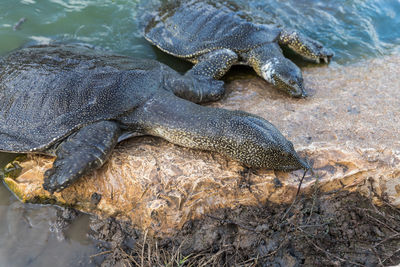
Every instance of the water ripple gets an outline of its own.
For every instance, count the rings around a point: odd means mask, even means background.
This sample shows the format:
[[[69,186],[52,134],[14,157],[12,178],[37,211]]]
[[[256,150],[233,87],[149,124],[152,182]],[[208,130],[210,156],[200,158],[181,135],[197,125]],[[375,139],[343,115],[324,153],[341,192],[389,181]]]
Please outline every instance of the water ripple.
[[[10,0],[2,0],[0,15],[0,34],[2,41],[0,45],[0,54],[41,38],[48,38],[59,41],[72,41],[85,42],[130,55],[151,58],[160,58],[159,54],[143,39],[138,29],[138,16],[145,11],[154,9],[162,0],[141,1],[142,9],[139,9],[139,0],[46,0],[39,1],[31,0],[14,1]],[[336,55],[335,59],[338,63],[343,64],[369,57],[376,57],[399,50],[400,40],[400,1],[394,0],[272,0],[265,1],[254,0],[226,0],[225,4],[234,8],[245,16],[252,17],[255,22],[273,24],[283,27],[296,29],[313,38],[318,40],[335,51]],[[13,27],[24,16],[28,20],[21,26],[19,31],[13,31]]]

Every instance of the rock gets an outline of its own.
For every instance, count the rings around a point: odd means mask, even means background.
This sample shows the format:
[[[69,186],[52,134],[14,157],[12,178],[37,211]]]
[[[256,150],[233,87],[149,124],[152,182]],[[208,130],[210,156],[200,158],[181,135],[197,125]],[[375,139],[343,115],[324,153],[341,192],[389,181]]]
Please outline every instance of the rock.
[[[302,193],[312,193],[317,179],[320,191],[333,192],[340,190],[356,191],[373,199],[378,205],[381,198],[400,209],[400,142],[398,136],[400,125],[400,98],[398,87],[400,82],[399,55],[365,61],[351,66],[340,66],[333,64],[323,67],[303,68],[305,83],[312,95],[306,99],[294,99],[280,93],[261,79],[250,75],[228,82],[226,97],[212,106],[243,110],[259,115],[272,122],[294,145],[299,154],[308,159],[314,167],[315,175],[307,174],[302,186]],[[294,199],[303,170],[289,173],[249,169],[218,154],[182,148],[153,137],[139,137],[123,142],[117,147],[108,163],[100,169],[61,192],[51,195],[42,188],[44,171],[51,166],[53,159],[48,157],[29,155],[17,161],[22,168],[20,175],[11,172],[5,179],[5,183],[23,202],[44,203],[53,203],[70,206],[83,211],[130,221],[138,228],[145,229],[159,236],[172,234],[190,219],[196,218],[220,208],[233,208],[243,205],[258,205],[270,201],[276,203],[290,203]]]

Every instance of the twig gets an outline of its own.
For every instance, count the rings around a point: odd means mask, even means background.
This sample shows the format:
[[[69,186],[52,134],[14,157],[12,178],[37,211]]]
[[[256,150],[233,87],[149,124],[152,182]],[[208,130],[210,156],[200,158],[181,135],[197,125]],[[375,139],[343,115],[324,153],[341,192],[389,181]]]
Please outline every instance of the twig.
[[[306,224],[309,224],[309,222],[313,213],[314,209],[317,196],[317,191],[318,187],[319,177],[320,176],[316,175],[316,179],[314,185],[313,200],[310,212],[310,216],[309,214]]]
[[[378,252],[377,252],[375,247],[373,248],[368,249],[375,255],[379,262],[379,266],[384,267],[383,263]]]
[[[90,258],[92,258],[107,254],[114,252],[111,250],[107,250],[109,251],[104,251],[97,254],[91,255]]]
[[[400,252],[400,248],[398,249],[393,253],[391,253],[393,254],[383,260],[382,263],[383,263],[387,260],[394,256],[396,253]]]
[[[299,183],[297,191],[295,197],[290,206],[284,214],[281,219],[282,222],[293,206],[294,204],[297,200],[297,198],[299,194],[301,187],[302,184],[305,177],[305,175],[307,172],[307,170],[305,170],[305,171],[302,178],[301,179]]]
[[[386,238],[375,245],[374,244],[374,248],[375,248],[385,242],[398,236],[400,236],[400,233],[397,233],[391,236]]]
[[[18,30],[21,26],[27,19],[24,17],[23,17],[13,26],[13,30],[15,31]]]
[[[324,253],[329,257],[329,256],[334,258],[342,262],[348,262],[355,265],[360,266],[364,266],[364,265],[348,260],[346,260],[327,251],[321,248],[313,242],[307,237],[307,233],[304,232],[301,228],[297,227],[296,228],[305,234],[304,236],[309,243],[313,245],[316,249]]]
[[[144,234],[142,249],[141,254],[141,266],[144,266],[144,251],[147,235],[148,231],[147,228]]]
[[[149,242],[148,247],[148,261],[149,267],[151,267],[151,242]]]
[[[382,222],[376,218],[368,214],[365,215],[370,218],[383,225],[390,230],[398,234],[399,232],[396,230],[392,228],[386,224]]]

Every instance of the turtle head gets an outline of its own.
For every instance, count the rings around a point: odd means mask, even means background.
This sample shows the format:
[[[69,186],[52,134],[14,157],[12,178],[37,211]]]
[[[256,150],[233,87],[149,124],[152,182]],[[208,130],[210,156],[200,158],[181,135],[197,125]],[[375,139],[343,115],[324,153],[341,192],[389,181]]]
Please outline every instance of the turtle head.
[[[302,74],[300,70],[294,63],[289,60],[285,58],[273,58],[266,61],[264,65],[262,65],[260,69],[261,75],[264,79],[271,83],[276,87],[294,97],[307,97],[303,84],[303,79]]]
[[[235,158],[249,166],[260,168],[270,169],[284,171],[291,171],[299,169],[303,169],[307,170],[311,168],[306,161],[300,158],[293,146],[292,142],[286,139],[274,125],[263,119],[247,113],[241,112],[241,116],[230,118],[230,128],[234,130],[235,136],[228,143],[227,147],[234,145],[238,149],[230,149],[227,151],[237,151],[230,156]]]

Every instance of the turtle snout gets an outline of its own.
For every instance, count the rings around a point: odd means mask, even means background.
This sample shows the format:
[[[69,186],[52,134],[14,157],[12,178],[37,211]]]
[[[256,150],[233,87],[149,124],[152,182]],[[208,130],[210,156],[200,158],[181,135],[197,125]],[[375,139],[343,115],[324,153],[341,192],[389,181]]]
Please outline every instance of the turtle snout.
[[[303,83],[303,79],[300,72],[300,74],[299,74],[295,73],[293,74],[289,74],[288,81],[283,83],[282,87],[287,87],[286,90],[288,93],[290,95],[294,97],[300,98],[304,98],[308,96],[307,92],[305,90]]]
[[[308,170],[311,168],[307,161],[301,158],[297,153],[294,148],[292,143],[288,140],[285,144],[279,147],[277,153],[281,153],[283,155],[281,161],[282,162],[280,166],[282,171],[290,171],[300,169]]]

